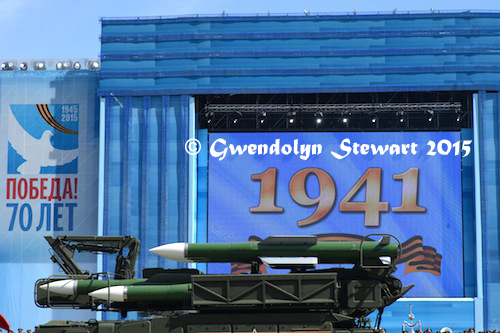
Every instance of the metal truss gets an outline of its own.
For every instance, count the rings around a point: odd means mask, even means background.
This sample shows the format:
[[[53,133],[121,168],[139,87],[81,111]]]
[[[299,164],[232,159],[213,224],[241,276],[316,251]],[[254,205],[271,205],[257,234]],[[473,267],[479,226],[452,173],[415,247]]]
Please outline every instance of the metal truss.
[[[305,113],[318,113],[316,112],[343,114],[348,113],[357,114],[384,112],[420,112],[424,111],[441,112],[460,112],[463,105],[459,102],[445,102],[443,103],[437,102],[435,103],[370,103],[348,104],[256,104],[210,104],[205,106],[202,112],[231,113],[237,112],[246,113],[256,113],[267,112],[286,113],[290,112]]]

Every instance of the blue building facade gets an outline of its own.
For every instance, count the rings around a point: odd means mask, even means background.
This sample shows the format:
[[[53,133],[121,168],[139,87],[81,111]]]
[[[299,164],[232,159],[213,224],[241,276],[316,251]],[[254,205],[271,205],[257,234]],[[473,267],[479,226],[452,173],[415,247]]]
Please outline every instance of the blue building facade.
[[[500,87],[500,13],[455,12],[451,13],[416,13],[329,15],[245,16],[109,19],[102,19],[100,88],[101,106],[101,194],[102,233],[106,235],[133,234],[142,240],[140,268],[173,265],[148,254],[147,249],[163,243],[178,241],[204,241],[199,235],[205,228],[203,213],[206,192],[203,177],[207,162],[185,154],[184,144],[188,138],[198,136],[202,142],[206,134],[198,130],[194,98],[198,95],[244,94],[375,93],[462,91],[473,93],[473,123],[474,165],[463,165],[474,177],[473,187],[463,190],[472,193],[467,208],[473,216],[474,245],[475,253],[466,259],[465,269],[475,277],[475,285],[461,299],[414,299],[398,302],[386,310],[385,319],[391,328],[399,328],[410,300],[414,305],[414,311],[429,321],[425,323],[434,329],[441,325],[460,327],[493,328],[500,323],[500,211],[500,146],[499,91]],[[113,264],[104,262],[105,271]]]

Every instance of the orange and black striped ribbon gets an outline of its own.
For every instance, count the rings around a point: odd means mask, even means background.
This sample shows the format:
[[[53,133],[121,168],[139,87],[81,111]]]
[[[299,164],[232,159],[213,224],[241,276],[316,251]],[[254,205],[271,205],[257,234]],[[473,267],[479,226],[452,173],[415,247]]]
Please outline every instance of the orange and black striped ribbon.
[[[48,105],[49,104],[36,104],[37,109],[40,114],[47,124],[48,124],[55,129],[61,132],[68,134],[78,134],[78,132],[76,131],[71,130],[63,126],[59,123],[57,121],[50,112]]]

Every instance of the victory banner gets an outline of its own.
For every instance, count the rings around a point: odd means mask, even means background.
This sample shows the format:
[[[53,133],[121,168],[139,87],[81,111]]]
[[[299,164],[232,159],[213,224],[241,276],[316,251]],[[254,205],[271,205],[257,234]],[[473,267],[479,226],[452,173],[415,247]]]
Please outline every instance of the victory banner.
[[[402,280],[404,285],[416,284],[407,297],[463,297],[463,235],[461,181],[461,157],[470,154],[469,143],[460,141],[460,132],[433,132],[345,133],[211,133],[209,147],[209,176],[208,243],[256,241],[274,235],[317,235],[319,241],[360,241],[365,237],[370,240],[380,240],[380,234],[392,234],[400,241],[402,252],[395,275]],[[248,264],[209,264],[209,273],[241,273],[249,270]]]
[[[43,236],[76,235],[97,235],[98,121],[95,88],[97,81],[94,73],[77,73],[55,72],[31,73],[0,74],[0,172],[1,176],[0,199],[0,259],[3,269],[0,278],[0,292],[3,296],[1,308],[2,313],[14,328],[22,327],[26,329],[53,319],[58,319],[58,311],[37,308],[33,301],[33,288],[35,280],[62,273],[50,259],[49,246]],[[95,271],[96,266],[95,256],[86,255],[79,260],[88,270]],[[75,314],[87,320],[89,313]]]

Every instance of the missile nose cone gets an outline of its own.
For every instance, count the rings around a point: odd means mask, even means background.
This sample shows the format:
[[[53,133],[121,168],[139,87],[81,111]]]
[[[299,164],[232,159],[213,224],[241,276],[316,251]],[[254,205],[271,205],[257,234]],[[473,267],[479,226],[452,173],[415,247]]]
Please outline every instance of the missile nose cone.
[[[125,286],[114,286],[112,287],[99,289],[89,293],[88,295],[95,298],[102,300],[109,300],[115,302],[125,302],[126,300],[126,295],[127,287]]]
[[[55,293],[63,295],[75,295],[76,293],[77,284],[77,280],[67,279],[65,280],[61,280],[48,283],[40,286],[40,289],[48,291],[52,293]]]
[[[172,244],[167,244],[150,249],[149,251],[159,256],[169,259],[182,262],[193,262],[186,257],[187,247],[187,243],[170,243]]]

